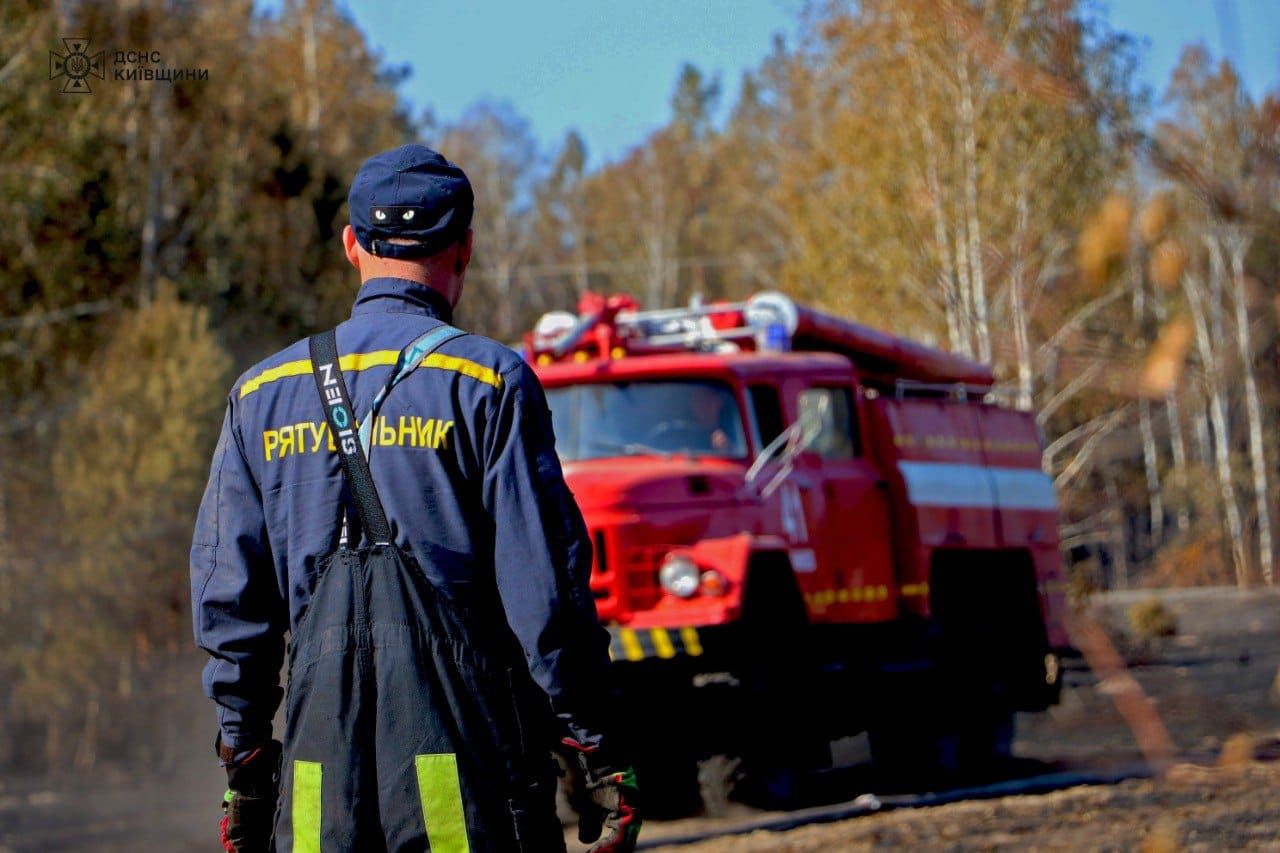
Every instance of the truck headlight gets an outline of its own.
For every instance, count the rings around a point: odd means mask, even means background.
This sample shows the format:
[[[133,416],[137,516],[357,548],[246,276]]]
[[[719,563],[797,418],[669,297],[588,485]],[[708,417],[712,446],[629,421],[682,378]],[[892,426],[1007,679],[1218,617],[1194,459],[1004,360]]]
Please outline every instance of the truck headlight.
[[[700,574],[697,567],[691,559],[686,556],[675,554],[665,557],[659,571],[659,580],[663,589],[669,593],[683,599],[688,599],[697,594],[700,584]]]

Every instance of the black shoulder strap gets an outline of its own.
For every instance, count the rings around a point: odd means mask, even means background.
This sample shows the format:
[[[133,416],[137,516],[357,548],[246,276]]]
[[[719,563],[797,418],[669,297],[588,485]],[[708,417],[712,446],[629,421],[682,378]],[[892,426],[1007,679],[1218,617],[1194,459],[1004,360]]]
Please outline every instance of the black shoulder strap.
[[[332,436],[338,451],[347,486],[355,499],[362,529],[369,540],[375,544],[390,544],[391,530],[369,469],[368,461],[359,440],[353,407],[343,377],[336,345],[336,336],[333,329],[310,337],[309,343],[313,373]]]

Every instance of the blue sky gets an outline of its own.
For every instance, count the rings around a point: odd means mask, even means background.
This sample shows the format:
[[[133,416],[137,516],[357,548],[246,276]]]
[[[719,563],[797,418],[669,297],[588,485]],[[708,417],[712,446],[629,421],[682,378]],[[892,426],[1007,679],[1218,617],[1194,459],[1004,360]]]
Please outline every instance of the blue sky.
[[[410,63],[414,72],[400,90],[415,110],[431,109],[441,122],[457,118],[469,103],[484,98],[509,101],[529,122],[544,147],[557,143],[571,127],[585,138],[593,166],[619,157],[668,119],[670,94],[680,66],[687,61],[722,77],[725,104],[732,103],[743,71],[755,66],[769,50],[773,33],[793,35],[804,0],[418,0],[339,0],[390,64]],[[1204,41],[1216,57],[1226,52],[1241,65],[1247,85],[1256,95],[1280,81],[1280,0],[1109,0],[1110,24],[1147,40],[1141,77],[1159,96],[1185,42]]]

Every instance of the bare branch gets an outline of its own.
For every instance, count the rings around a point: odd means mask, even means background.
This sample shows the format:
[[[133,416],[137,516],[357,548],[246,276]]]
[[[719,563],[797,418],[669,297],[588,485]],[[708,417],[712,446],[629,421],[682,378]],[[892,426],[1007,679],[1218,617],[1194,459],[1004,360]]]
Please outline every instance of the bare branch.
[[[1051,397],[1040,409],[1036,416],[1037,424],[1042,425],[1052,416],[1054,412],[1078,393],[1091,386],[1092,382],[1102,371],[1105,366],[1104,361],[1095,361],[1073,379],[1063,388]]]
[[[1085,304],[1063,323],[1053,335],[1036,349],[1036,360],[1043,359],[1047,352],[1058,347],[1063,339],[1100,310],[1127,292],[1127,285],[1119,284],[1111,290]]]
[[[54,324],[82,317],[104,313],[113,310],[117,304],[110,300],[98,300],[96,301],[78,303],[67,307],[40,313],[11,317],[0,318],[0,331],[23,330]]]
[[[1073,459],[1054,480],[1054,487],[1060,490],[1065,488],[1080,472],[1090,460],[1104,438],[1114,430],[1122,422],[1130,407],[1126,406],[1115,411],[1107,418],[1081,447],[1079,451]]]

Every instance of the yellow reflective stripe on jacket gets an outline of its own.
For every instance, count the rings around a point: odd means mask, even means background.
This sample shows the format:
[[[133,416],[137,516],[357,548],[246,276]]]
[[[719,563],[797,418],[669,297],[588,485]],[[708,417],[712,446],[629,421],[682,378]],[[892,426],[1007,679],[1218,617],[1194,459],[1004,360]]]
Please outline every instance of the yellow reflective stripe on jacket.
[[[425,358],[419,366],[448,370],[457,372],[497,388],[502,386],[502,378],[494,371],[470,360],[438,353],[432,353]]]
[[[295,376],[310,375],[313,371],[310,359],[304,359],[289,362],[267,369],[247,381],[241,386],[239,395],[241,399],[257,390],[262,386],[281,379]],[[395,364],[399,355],[399,350],[381,350],[368,353],[354,353],[340,356],[340,368],[344,371],[358,371],[377,366],[391,366]]]
[[[424,360],[420,366],[428,367],[456,372],[497,388],[502,386],[502,377],[493,370],[467,359],[434,353]],[[241,386],[238,397],[242,399],[264,385],[285,378],[312,374],[312,366],[309,358],[289,362],[267,369],[248,380]],[[398,362],[399,350],[380,350],[367,353],[352,353],[340,357],[340,368],[344,371],[359,371],[377,366],[393,366]]]

